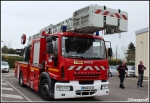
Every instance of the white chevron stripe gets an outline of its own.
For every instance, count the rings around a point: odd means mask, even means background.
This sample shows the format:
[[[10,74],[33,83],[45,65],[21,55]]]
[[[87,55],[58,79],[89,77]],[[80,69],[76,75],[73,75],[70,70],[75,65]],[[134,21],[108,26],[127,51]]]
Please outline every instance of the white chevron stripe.
[[[94,70],[93,67],[89,66],[87,66],[82,70],[87,70],[90,69],[90,70]],[[72,70],[76,67],[74,66],[69,66],[71,67],[67,70]],[[84,66],[78,66],[76,70],[81,70],[81,68]],[[94,66],[96,70],[100,70],[101,69],[97,66]],[[100,66],[102,70],[106,70],[104,66]]]
[[[80,70],[83,66],[79,66],[76,70]]]
[[[68,70],[72,70],[75,66],[71,66]]]
[[[98,66],[93,66],[97,69],[95,70],[100,70]]]
[[[87,69],[94,70],[91,66],[87,66],[82,70],[89,70]]]
[[[102,70],[105,70],[104,66],[101,66]]]

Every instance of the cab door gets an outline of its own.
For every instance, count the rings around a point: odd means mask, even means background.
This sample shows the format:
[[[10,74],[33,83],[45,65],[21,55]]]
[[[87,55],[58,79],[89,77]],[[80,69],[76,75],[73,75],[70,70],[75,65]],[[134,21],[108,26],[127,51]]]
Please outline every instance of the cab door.
[[[58,44],[59,40],[58,36],[53,36],[54,39],[52,41],[53,46],[53,50],[52,54],[47,54],[47,58],[46,69],[54,73],[58,72],[59,63],[58,52],[58,46],[59,42]]]

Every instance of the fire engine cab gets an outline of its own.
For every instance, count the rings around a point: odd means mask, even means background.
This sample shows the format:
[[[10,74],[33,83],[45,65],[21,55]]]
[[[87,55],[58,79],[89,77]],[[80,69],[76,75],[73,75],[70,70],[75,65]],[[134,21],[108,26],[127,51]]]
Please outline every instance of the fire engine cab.
[[[112,55],[111,42],[103,40],[105,39],[99,35],[100,30],[105,35],[112,34],[116,34],[124,32],[127,32],[128,16],[127,12],[122,11],[119,9],[117,10],[108,8],[105,6],[91,5],[86,7],[85,7],[73,12],[73,16],[55,25],[50,24],[50,25],[42,29],[39,33],[29,37],[28,43],[26,47],[24,48],[23,61],[15,61],[15,77],[18,78],[19,83],[22,87],[25,85],[40,93],[41,97],[45,100],[59,99],[66,98],[77,98],[101,96],[109,94],[109,90],[108,86],[109,84],[108,80],[109,76],[109,70],[108,57]],[[26,43],[26,36],[24,33],[21,37],[21,43],[24,44]],[[106,42],[110,43],[109,48],[106,48]]]

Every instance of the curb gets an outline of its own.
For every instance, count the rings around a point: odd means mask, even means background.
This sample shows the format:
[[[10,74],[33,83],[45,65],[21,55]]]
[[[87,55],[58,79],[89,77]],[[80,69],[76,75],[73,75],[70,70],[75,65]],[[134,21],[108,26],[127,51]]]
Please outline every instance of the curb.
[[[127,79],[138,80],[137,78],[125,78]],[[148,82],[150,81],[148,80],[142,80]]]

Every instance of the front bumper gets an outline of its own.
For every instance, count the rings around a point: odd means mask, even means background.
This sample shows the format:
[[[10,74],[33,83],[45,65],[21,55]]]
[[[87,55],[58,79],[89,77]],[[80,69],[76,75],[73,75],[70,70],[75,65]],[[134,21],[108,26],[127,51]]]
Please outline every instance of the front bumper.
[[[54,98],[55,99],[71,98],[75,98],[88,97],[92,97],[99,96],[108,95],[109,93],[109,88],[107,89],[101,89],[101,86],[106,84],[107,85],[110,83],[108,82],[101,82],[101,80],[95,80],[93,84],[91,85],[80,85],[78,81],[70,81],[70,83],[55,83]],[[73,87],[73,91],[57,91],[56,88],[58,86],[71,86]],[[81,90],[81,86],[94,86],[94,89],[90,90]]]
[[[131,76],[135,76],[135,73],[130,73],[127,75]]]
[[[10,70],[7,68],[1,68],[1,71],[4,72],[8,72]]]

